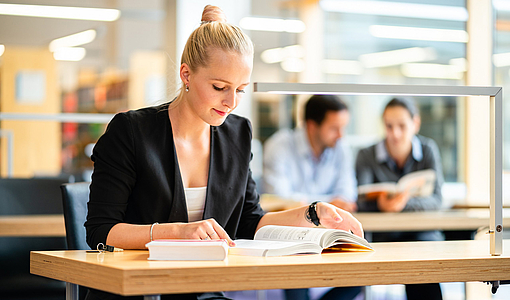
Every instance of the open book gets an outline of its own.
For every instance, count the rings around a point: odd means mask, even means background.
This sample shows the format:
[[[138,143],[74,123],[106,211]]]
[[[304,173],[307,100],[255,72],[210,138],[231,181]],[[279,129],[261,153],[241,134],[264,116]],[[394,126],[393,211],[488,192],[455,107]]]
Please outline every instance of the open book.
[[[229,246],[225,240],[175,240],[169,239],[167,240],[155,240],[146,244],[146,246],[149,250],[149,260],[224,260],[227,256]]]
[[[351,233],[343,230],[320,228],[297,227],[285,226],[268,225],[261,228],[257,231],[253,240],[235,240],[236,246],[229,248],[229,254],[259,256],[277,256],[299,254],[312,253],[316,254],[320,253],[325,249],[328,251],[356,251],[373,250],[366,240]]]
[[[409,173],[405,175],[397,182],[384,182],[371,184],[361,185],[358,188],[358,198],[366,200],[376,200],[382,193],[386,193],[390,196],[406,191],[408,191],[411,197],[425,197],[429,196],[433,193],[436,179],[436,172],[431,169],[427,169]]]

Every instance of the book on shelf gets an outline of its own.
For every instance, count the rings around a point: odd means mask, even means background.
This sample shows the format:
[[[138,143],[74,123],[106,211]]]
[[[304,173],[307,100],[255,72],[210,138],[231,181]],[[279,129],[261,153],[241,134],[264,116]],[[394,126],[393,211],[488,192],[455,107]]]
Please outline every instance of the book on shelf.
[[[149,251],[149,260],[221,260],[225,260],[227,256],[229,246],[225,240],[176,240],[169,239],[165,240],[155,240],[145,244]]]
[[[347,231],[335,229],[299,227],[268,225],[259,229],[256,233],[253,240],[235,240],[236,246],[229,248],[229,254],[238,255],[265,256],[278,256],[300,254],[318,254],[324,251],[368,251],[373,249],[366,240]]]
[[[436,172],[431,169],[427,169],[409,173],[400,178],[398,182],[385,182],[362,185],[358,186],[358,198],[365,200],[376,200],[383,193],[387,193],[389,197],[407,191],[410,197],[427,197],[433,194],[436,177]]]

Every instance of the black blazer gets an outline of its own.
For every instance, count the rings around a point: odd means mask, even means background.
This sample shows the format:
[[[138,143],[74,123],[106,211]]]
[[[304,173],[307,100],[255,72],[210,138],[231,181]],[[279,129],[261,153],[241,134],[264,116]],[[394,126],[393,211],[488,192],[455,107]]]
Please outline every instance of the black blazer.
[[[122,222],[134,224],[151,224],[155,222],[187,222],[187,210],[183,186],[177,161],[167,104],[117,114],[109,124],[104,134],[98,141],[93,151],[94,170],[91,184],[86,225],[88,245],[94,250],[99,242],[105,243],[110,229],[116,224]],[[230,114],[222,125],[211,128],[210,164],[206,198],[203,219],[214,218],[232,238],[252,238],[260,219],[264,214],[259,204],[259,196],[256,191],[249,167],[251,156],[251,124],[247,119]]]

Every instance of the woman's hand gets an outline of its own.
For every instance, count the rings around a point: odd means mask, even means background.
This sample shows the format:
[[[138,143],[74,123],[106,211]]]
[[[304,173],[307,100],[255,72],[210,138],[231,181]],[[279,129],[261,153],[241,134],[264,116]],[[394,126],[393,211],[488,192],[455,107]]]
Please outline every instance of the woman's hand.
[[[225,239],[231,247],[236,245],[223,228],[212,218],[205,220],[188,223],[174,223],[174,225],[178,226],[178,234],[179,238],[185,239],[216,240]]]
[[[405,207],[409,199],[409,193],[410,192],[407,191],[400,193],[393,197],[389,199],[387,193],[385,193],[381,194],[377,200],[377,204],[380,211],[385,212],[401,212]]]
[[[361,223],[348,212],[328,203],[318,202],[316,206],[317,216],[319,218],[321,225],[327,228],[340,229],[347,231],[352,231],[356,235],[364,238],[364,234]]]

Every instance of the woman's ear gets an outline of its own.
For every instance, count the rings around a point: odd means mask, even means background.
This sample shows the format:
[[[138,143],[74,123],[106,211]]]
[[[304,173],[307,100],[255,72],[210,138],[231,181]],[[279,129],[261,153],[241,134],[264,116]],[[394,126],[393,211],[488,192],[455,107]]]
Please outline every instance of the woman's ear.
[[[413,122],[415,127],[415,134],[419,134],[418,133],[420,129],[421,123],[421,117],[419,115],[415,115],[413,118]]]
[[[187,86],[189,86],[190,76],[191,71],[189,67],[186,63],[182,63],[180,67],[180,77],[183,83]]]

